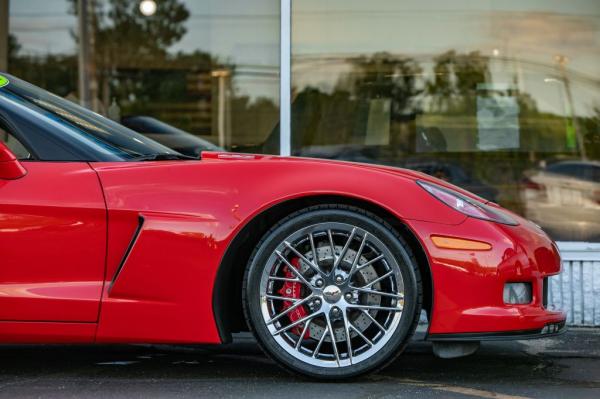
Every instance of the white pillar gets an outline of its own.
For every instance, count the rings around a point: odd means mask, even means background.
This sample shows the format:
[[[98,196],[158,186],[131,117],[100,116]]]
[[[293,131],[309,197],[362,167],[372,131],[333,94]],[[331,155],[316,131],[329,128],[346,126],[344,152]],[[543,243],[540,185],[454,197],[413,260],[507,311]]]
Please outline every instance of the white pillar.
[[[280,21],[280,155],[288,157],[291,153],[291,0],[281,0]]]

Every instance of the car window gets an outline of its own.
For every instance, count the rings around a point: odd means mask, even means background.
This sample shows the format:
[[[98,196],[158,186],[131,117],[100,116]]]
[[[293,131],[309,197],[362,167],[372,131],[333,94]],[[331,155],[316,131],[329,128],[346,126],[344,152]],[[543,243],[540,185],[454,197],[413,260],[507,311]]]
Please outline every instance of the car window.
[[[9,131],[4,125],[5,124],[0,123],[0,139],[13,153],[18,159],[23,160],[31,159],[31,154],[21,142],[11,133]]]

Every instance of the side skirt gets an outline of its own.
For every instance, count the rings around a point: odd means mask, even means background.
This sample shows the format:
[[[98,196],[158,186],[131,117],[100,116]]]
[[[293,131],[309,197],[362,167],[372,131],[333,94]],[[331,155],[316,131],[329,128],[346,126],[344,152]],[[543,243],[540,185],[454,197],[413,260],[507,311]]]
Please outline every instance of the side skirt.
[[[35,344],[42,343],[47,344],[60,343],[64,344],[81,343],[93,343],[97,324],[93,323],[50,322],[43,321],[35,322],[2,321],[0,324],[0,342],[4,343]]]

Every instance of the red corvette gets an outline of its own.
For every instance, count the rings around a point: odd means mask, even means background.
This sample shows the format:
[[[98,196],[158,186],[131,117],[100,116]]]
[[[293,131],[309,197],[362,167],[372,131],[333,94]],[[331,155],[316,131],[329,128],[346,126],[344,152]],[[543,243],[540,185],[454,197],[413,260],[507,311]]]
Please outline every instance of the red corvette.
[[[218,344],[230,341],[232,332],[251,330],[266,353],[289,370],[318,378],[349,377],[381,368],[399,354],[410,340],[423,308],[430,319],[427,337],[442,356],[481,340],[543,337],[563,331],[565,314],[546,309],[547,277],[560,272],[561,264],[556,246],[538,226],[477,196],[424,174],[395,168],[307,159],[224,153],[203,153],[201,160],[188,158],[104,118],[9,75],[0,75],[0,341],[6,343],[191,343]]]

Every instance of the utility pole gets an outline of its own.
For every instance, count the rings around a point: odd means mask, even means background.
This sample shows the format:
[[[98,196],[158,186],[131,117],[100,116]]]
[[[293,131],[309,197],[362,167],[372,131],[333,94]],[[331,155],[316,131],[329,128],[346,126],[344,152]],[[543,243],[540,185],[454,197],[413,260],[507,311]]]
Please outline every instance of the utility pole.
[[[574,130],[578,148],[582,161],[587,159],[584,140],[583,134],[576,118],[573,99],[570,85],[570,81],[566,69],[566,65],[569,61],[567,57],[563,55],[557,55],[555,59],[559,66],[560,74],[564,87],[571,119],[571,128]]]
[[[78,30],[78,67],[79,89],[79,100],[81,105],[89,109],[92,107],[91,81],[90,72],[92,69],[92,56],[90,46],[89,0],[77,0]]]
[[[219,146],[226,148],[231,144],[230,140],[231,138],[230,125],[228,120],[229,110],[229,102],[228,104],[229,96],[228,83],[231,75],[230,71],[224,69],[212,71],[212,77],[217,80],[217,88],[216,92],[217,100],[217,129]]]
[[[0,0],[0,71],[7,71],[8,67],[9,37],[9,0]]]

